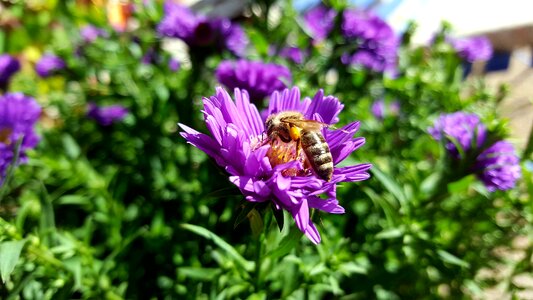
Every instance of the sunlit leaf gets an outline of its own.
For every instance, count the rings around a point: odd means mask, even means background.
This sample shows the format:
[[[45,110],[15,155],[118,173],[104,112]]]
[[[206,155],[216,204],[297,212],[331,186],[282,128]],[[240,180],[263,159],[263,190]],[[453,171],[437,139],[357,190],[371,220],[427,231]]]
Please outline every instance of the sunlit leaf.
[[[18,261],[23,247],[27,240],[20,240],[18,241],[8,241],[0,243],[0,273],[3,283],[7,281],[10,275],[13,271]]]
[[[461,266],[462,267],[469,268],[469,264],[463,260],[452,254],[444,250],[440,249],[436,251],[438,252],[437,253],[444,262],[449,263],[455,265]]]
[[[228,253],[231,258],[240,266],[247,271],[251,271],[253,267],[253,263],[248,261],[237,252],[237,250],[218,236],[210,231],[202,227],[190,224],[182,224],[181,227],[186,230],[190,231],[212,241],[219,247]]]

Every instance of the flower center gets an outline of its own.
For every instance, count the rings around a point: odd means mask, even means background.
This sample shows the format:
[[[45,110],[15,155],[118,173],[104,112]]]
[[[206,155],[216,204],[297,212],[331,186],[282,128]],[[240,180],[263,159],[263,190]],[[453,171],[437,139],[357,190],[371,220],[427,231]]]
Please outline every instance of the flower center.
[[[304,169],[290,168],[286,169],[281,172],[285,176],[304,176],[308,174],[310,167],[303,150],[297,143],[296,141],[291,141],[286,143],[278,139],[270,142],[271,147],[267,153],[270,162],[272,167],[289,162],[294,161],[300,161]]]
[[[213,42],[214,38],[214,32],[212,26],[207,22],[202,22],[197,25],[197,26],[194,31],[194,34],[196,39],[196,43],[200,46],[205,46],[209,45]]]
[[[8,145],[11,143],[10,138],[11,132],[12,134],[12,129],[8,128],[1,128],[0,131],[0,143],[2,143]]]

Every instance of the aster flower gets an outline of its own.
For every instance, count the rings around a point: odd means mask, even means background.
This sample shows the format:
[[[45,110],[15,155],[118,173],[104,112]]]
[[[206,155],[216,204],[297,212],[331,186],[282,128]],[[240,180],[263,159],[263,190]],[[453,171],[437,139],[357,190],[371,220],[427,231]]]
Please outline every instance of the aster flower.
[[[289,69],[281,65],[269,63],[265,63],[258,61],[249,61],[241,59],[237,61],[230,61],[226,60],[221,62],[217,68],[216,75],[218,81],[231,89],[238,88],[247,90],[251,100],[255,102],[262,100],[276,90],[283,90],[286,86],[286,82],[291,82],[291,73]]]
[[[459,112],[441,116],[435,123],[434,127],[429,129],[430,134],[437,140],[446,139],[446,148],[452,156],[463,160],[467,157],[472,161],[464,161],[467,165],[464,171],[469,174],[475,174],[484,184],[491,193],[497,190],[507,190],[513,188],[521,175],[520,160],[511,144],[505,141],[498,141],[487,148],[484,145],[487,139],[487,130],[476,115]],[[461,147],[461,152],[456,148]],[[460,152],[465,155],[459,155]]]
[[[80,34],[83,39],[85,43],[91,43],[100,37],[105,37],[109,34],[103,29],[92,25],[87,25],[80,29]]]
[[[490,59],[493,54],[493,50],[492,45],[489,39],[485,37],[474,37],[470,38],[457,39],[449,38],[448,40],[456,50],[461,58],[471,63],[475,61],[481,60],[485,61]]]
[[[186,7],[171,1],[166,1],[164,5],[164,16],[157,27],[158,33],[162,36],[182,39],[190,48],[204,48],[208,49],[214,47],[221,49],[226,49],[237,55],[243,55],[248,41],[247,37],[241,27],[224,18],[210,18],[206,16],[195,13]]]
[[[337,130],[323,129],[323,135],[329,145],[335,167],[330,181],[320,180],[305,162],[302,151],[297,151],[294,141],[287,143],[276,141],[269,141],[265,133],[265,121],[260,115],[255,105],[251,104],[247,92],[243,90],[235,89],[235,102],[223,88],[217,88],[214,96],[204,99],[204,117],[210,135],[201,133],[183,124],[179,124],[183,131],[181,135],[190,143],[211,156],[229,175],[230,181],[238,187],[248,201],[253,202],[271,201],[275,208],[287,210],[293,217],[298,228],[314,243],[320,243],[320,234],[310,218],[310,207],[336,214],[344,213],[344,209],[336,198],[336,184],[342,182],[362,181],[370,177],[366,171],[372,166],[368,164],[342,167],[335,166],[364,143],[364,138],[352,138],[359,127],[359,122],[353,122]],[[319,121],[329,125],[336,123],[343,106],[334,96],[324,96],[323,91],[319,90],[312,100],[308,98],[301,100],[299,89],[295,87],[290,90],[286,89],[282,92],[274,92],[269,102],[268,113],[273,114],[284,111],[301,112],[306,119]]]
[[[40,60],[35,64],[35,69],[39,76],[45,78],[50,76],[54,74],[58,71],[64,69],[66,66],[65,62],[61,58],[51,54],[47,54],[42,56]]]
[[[97,105],[93,103],[89,103],[88,108],[87,116],[95,120],[100,124],[104,126],[108,126],[115,122],[122,120],[126,116],[128,112],[127,108],[120,105],[101,106],[97,106]]]
[[[482,181],[489,191],[493,192],[497,190],[507,190],[512,188],[515,186],[516,182],[521,176],[521,169],[519,164],[520,160],[515,151],[513,145],[505,141],[498,141],[484,151],[477,157],[475,165],[475,171],[478,178]]]
[[[468,153],[471,151],[481,147],[485,141],[487,133],[486,128],[481,122],[478,116],[474,114],[469,114],[462,112],[457,112],[450,114],[444,114],[439,117],[432,128],[429,128],[429,132],[436,140],[440,140],[444,139],[446,142],[445,147],[454,157],[459,158],[461,153]],[[460,149],[457,148],[459,145]]]
[[[377,72],[391,71],[392,73],[396,68],[396,64],[398,44],[398,40],[391,27],[384,21],[377,16],[371,13],[354,9],[349,9],[344,11],[341,31],[347,43],[356,45],[356,52],[347,52],[343,54],[341,60],[344,64],[364,67]]]
[[[381,99],[374,101],[374,102],[371,107],[371,111],[372,113],[377,119],[382,120],[387,116],[396,116],[399,114],[400,108],[400,103],[397,101],[393,101],[392,103],[388,104],[382,99]]]
[[[25,163],[27,160],[26,151],[33,148],[38,144],[39,140],[34,128],[35,124],[41,114],[41,109],[37,102],[32,98],[20,93],[8,93],[0,97],[0,186],[1,186],[7,170],[12,161],[15,156],[15,145],[22,139],[19,149],[19,159],[18,163]]]
[[[19,61],[15,58],[8,54],[4,54],[0,55],[0,89],[5,89],[10,80],[13,75],[14,74],[20,70],[20,65]]]
[[[181,64],[177,59],[171,58],[168,63],[168,66],[170,70],[174,72],[178,71],[181,67]]]
[[[333,28],[335,19],[337,13],[334,9],[328,8],[322,5],[319,5],[314,7],[305,13],[303,18],[305,26],[310,32],[310,34],[316,42],[320,42],[327,38],[329,34]]]
[[[299,64],[303,63],[304,59],[307,55],[307,53],[303,50],[297,47],[289,46],[291,47],[285,47],[280,49],[277,54],[279,56],[287,59],[295,63],[295,64]],[[277,50],[273,47],[271,47],[269,51],[270,56],[271,55],[275,55]]]

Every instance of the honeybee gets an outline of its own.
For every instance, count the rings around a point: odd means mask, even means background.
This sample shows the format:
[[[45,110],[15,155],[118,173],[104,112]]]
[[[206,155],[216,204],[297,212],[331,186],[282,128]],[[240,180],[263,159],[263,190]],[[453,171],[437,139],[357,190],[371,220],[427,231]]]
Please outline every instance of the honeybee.
[[[269,116],[266,121],[266,127],[268,139],[271,143],[278,139],[283,142],[288,143],[292,141],[296,141],[296,151],[299,152],[302,148],[309,164],[317,176],[323,180],[330,181],[333,173],[333,161],[329,146],[326,141],[320,130],[328,124],[312,120],[306,120],[301,113],[293,111],[284,111]]]

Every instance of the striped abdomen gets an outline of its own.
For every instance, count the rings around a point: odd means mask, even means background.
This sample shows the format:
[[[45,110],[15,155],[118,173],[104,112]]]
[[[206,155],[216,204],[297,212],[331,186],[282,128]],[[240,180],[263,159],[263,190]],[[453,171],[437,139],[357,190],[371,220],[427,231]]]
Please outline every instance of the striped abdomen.
[[[333,162],[331,153],[328,145],[323,136],[320,132],[303,130],[301,137],[301,145],[307,158],[318,177],[326,181],[330,181],[332,176],[333,170]]]

